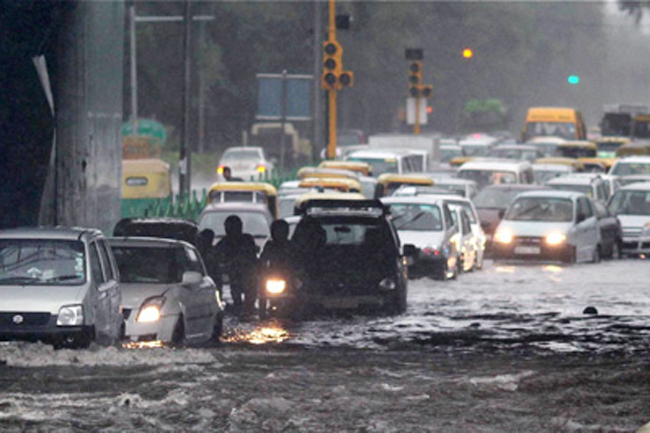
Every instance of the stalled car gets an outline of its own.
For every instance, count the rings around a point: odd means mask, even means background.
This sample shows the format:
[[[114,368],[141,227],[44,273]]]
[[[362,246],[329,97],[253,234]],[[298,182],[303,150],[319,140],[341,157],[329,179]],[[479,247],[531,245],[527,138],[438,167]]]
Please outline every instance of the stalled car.
[[[419,196],[417,197],[387,197],[382,199],[382,203],[390,210],[392,221],[402,241],[415,246],[416,252],[409,262],[409,275],[418,276],[432,276],[443,281],[458,276],[460,261],[460,245],[458,237],[458,227],[454,222],[448,205],[440,198],[433,196]]]
[[[642,256],[647,256],[650,252],[650,182],[643,182],[627,185],[618,190],[612,197],[608,203],[608,207],[617,216],[621,223],[623,236],[621,252],[625,255]]]
[[[110,238],[110,245],[119,268],[122,291],[122,308],[125,325],[125,336],[128,341],[137,342],[159,342],[177,345],[207,342],[211,339],[218,340],[222,332],[223,314],[221,299],[214,282],[207,274],[199,252],[189,243],[168,239],[142,238],[126,238]]]
[[[120,311],[121,299],[118,270],[113,256],[100,230],[76,228],[26,228],[0,231],[0,340],[13,340],[42,341],[58,347],[86,347],[95,342],[101,344],[114,344],[121,338],[123,327],[122,315]]]
[[[524,259],[554,261],[569,263],[588,261],[599,262],[602,255],[601,235],[592,202],[586,195],[576,192],[547,190],[523,193],[517,196],[507,210],[496,231],[493,239],[492,252],[493,259]]]

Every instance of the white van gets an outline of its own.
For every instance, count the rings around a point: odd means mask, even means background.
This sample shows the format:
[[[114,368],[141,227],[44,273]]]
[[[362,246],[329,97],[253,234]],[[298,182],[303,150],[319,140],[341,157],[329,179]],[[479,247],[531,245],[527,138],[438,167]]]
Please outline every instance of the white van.
[[[418,172],[422,172],[422,156],[408,150],[375,150],[370,149],[356,151],[346,155],[345,160],[350,161],[357,161],[369,163],[372,167],[373,176],[378,178],[381,174],[388,173],[393,173],[402,174]]]
[[[516,161],[488,159],[482,160],[472,160],[462,164],[457,173],[457,177],[475,181],[480,189],[493,184],[530,184],[535,183],[534,175],[531,164],[527,161]]]
[[[0,340],[16,340],[41,341],[52,344],[56,347],[86,347],[92,342],[115,344],[123,334],[123,316],[120,311],[121,299],[118,271],[114,257],[103,235],[99,230],[74,228],[26,228],[0,231]]]

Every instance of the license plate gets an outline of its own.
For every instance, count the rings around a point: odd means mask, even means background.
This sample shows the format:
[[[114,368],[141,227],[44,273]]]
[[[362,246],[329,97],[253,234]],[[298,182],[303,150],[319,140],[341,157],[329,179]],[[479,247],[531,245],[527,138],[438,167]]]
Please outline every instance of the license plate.
[[[541,248],[537,246],[517,246],[513,249],[515,254],[520,254],[525,255],[523,254],[532,255],[536,255],[541,253]]]
[[[339,309],[354,309],[358,308],[358,302],[354,299],[339,298],[341,299],[327,299],[323,301],[324,308]]]

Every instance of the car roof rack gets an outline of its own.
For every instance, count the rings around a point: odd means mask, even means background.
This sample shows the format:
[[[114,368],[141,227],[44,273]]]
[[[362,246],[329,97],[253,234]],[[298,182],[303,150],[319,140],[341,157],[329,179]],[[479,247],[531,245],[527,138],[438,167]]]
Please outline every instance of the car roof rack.
[[[302,203],[296,210],[296,214],[301,215],[323,213],[330,214],[334,212],[346,212],[358,214],[361,213],[379,216],[383,216],[387,215],[387,209],[380,200],[375,199],[359,200],[317,199],[319,200],[309,200]]]

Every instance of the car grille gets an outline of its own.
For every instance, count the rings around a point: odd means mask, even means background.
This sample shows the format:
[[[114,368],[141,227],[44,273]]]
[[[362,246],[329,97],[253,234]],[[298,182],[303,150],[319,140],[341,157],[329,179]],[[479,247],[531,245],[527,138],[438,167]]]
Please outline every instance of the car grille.
[[[513,242],[519,245],[537,245],[541,244],[542,240],[542,238],[538,237],[528,237],[520,236],[522,237],[517,236],[519,237],[514,237]]]
[[[641,227],[634,227],[632,228],[628,227],[624,227],[622,231],[624,237],[631,238],[635,238],[640,236],[642,229]]]
[[[32,313],[12,312],[8,313],[0,313],[0,327],[6,328],[7,327],[36,326],[43,326],[47,325],[51,317],[50,313]],[[20,315],[22,318],[22,322],[16,324],[15,317]]]

